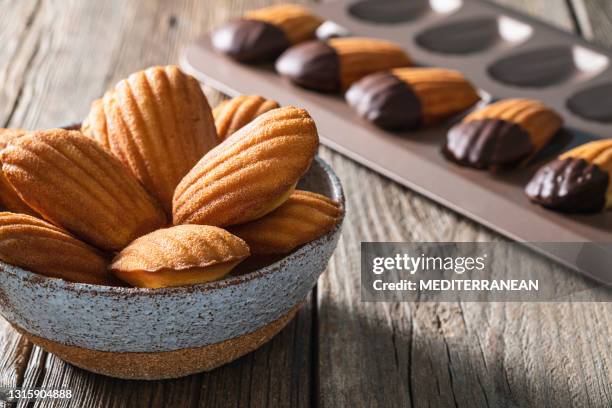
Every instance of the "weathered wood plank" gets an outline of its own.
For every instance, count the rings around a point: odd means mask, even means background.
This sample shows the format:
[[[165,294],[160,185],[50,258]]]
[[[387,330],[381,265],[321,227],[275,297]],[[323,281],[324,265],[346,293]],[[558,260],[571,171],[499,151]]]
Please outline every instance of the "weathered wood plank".
[[[248,8],[264,6],[272,1],[247,1],[243,0],[206,2],[192,0],[170,1],[122,1],[92,2],[55,0],[49,1],[13,3],[11,7],[0,7],[0,40],[8,46],[0,49],[0,116],[6,124],[31,128],[52,127],[81,120],[86,115],[90,103],[118,80],[139,69],[152,65],[177,62],[181,46],[213,25]],[[160,406],[226,406],[230,404],[245,406],[287,405],[304,406],[311,405],[310,385],[312,353],[312,308],[309,302],[289,326],[269,344],[254,353],[217,371],[170,381],[153,382],[116,380],[92,374],[68,365],[22,339],[4,323],[0,327],[0,345],[2,352],[0,359],[0,378],[3,384],[73,389],[75,396],[71,401],[40,401],[34,406],[117,407]],[[209,91],[211,101],[219,100],[219,94]]]
[[[319,348],[319,400],[321,406],[504,407],[543,406],[557,407],[576,406],[610,406],[612,402],[609,323],[610,305],[594,303],[570,304],[507,304],[443,303],[420,304],[360,303],[359,241],[500,241],[499,236],[325,149],[322,153],[339,175],[347,191],[348,211],[342,242],[327,273],[319,284],[318,300]],[[539,15],[565,29],[572,30],[572,19],[563,1],[542,1],[499,1],[506,5]],[[524,250],[517,254],[517,269],[538,268],[558,277],[560,285],[571,285],[576,276]]]
[[[5,85],[0,86],[0,126],[6,126],[12,123],[15,107],[22,95],[24,76],[27,64],[35,52],[35,35],[32,28],[40,18],[40,4],[36,1],[23,1],[16,7],[10,7],[4,4],[0,5],[0,21],[2,21],[2,30],[0,30],[0,41],[3,45],[0,49],[0,83]],[[21,383],[28,361],[31,350],[31,345],[10,328],[9,324],[0,317],[0,385],[15,386]]]
[[[31,344],[19,336],[4,319],[0,317],[0,350],[3,352],[0,355],[0,384],[6,386],[15,387],[23,381],[23,376],[27,366],[29,357],[31,350]]]
[[[298,314],[288,327],[262,348],[238,361],[201,376],[200,407],[224,407],[228,406],[247,407],[251,406],[258,407],[287,406],[304,407],[311,406],[312,400],[310,382],[313,374],[312,370],[313,350],[312,338],[313,334],[312,306],[310,301]]]
[[[594,42],[608,47],[612,47],[612,3],[605,0],[570,0],[575,12],[577,19],[580,23],[582,30],[584,36]]]
[[[491,0],[491,1],[530,15],[563,29],[570,31],[574,31],[577,27],[574,27],[570,11],[565,0],[538,0],[534,1],[522,0]]]
[[[11,124],[11,120],[18,102],[23,95],[23,86],[28,69],[28,64],[37,52],[38,37],[36,28],[40,23],[42,17],[40,1],[21,1],[18,7],[11,7],[7,4],[3,4],[0,13],[0,18],[3,23],[3,27],[0,31],[0,40],[4,46],[0,49],[0,78],[2,85],[0,92],[0,117],[4,126]]]

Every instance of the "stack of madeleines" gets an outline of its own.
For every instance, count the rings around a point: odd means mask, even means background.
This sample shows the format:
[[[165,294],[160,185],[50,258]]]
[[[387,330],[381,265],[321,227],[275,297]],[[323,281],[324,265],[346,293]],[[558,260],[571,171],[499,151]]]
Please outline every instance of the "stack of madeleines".
[[[197,81],[174,66],[154,67],[132,74],[94,102],[80,130],[57,129],[33,131],[6,129],[0,130],[0,203],[10,211],[0,213],[0,261],[41,274],[76,282],[106,285],[126,283],[133,286],[154,288],[194,284],[220,279],[246,258],[284,255],[332,230],[340,219],[342,210],[337,202],[318,194],[296,190],[297,182],[309,168],[319,145],[316,125],[304,109],[284,107],[258,96],[243,96],[223,103],[212,111]]]

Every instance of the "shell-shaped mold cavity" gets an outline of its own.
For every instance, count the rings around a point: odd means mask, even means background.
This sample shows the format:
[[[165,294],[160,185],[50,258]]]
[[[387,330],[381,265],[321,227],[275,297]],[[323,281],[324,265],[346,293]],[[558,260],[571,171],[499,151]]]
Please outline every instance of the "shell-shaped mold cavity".
[[[373,23],[384,24],[394,24],[412,21],[422,17],[431,12],[446,14],[452,13],[458,10],[462,5],[462,0],[362,0],[356,2],[349,7],[348,12],[357,19]]]
[[[612,123],[612,83],[607,83],[581,90],[568,99],[567,104],[568,109],[577,115],[586,119],[604,123]]]
[[[500,44],[507,43],[514,45],[524,41],[530,37],[533,31],[531,26],[504,16],[499,17],[491,16],[484,16],[450,22],[432,27],[417,35],[415,40],[419,46],[433,52],[445,54],[468,54],[480,52],[494,47]]]
[[[609,62],[608,57],[583,47],[556,46],[554,47],[540,48],[510,55],[499,60],[488,68],[489,74],[495,79],[506,84],[519,87],[540,88],[556,85],[575,79],[586,79],[599,73],[607,67]]]

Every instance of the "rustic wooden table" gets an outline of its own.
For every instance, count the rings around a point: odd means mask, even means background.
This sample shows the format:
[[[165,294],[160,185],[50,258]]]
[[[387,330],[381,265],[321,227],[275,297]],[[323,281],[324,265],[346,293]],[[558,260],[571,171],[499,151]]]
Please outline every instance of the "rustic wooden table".
[[[74,399],[57,405],[78,407],[137,406],[308,406],[503,407],[612,407],[612,305],[603,303],[497,304],[454,303],[432,304],[361,303],[359,295],[359,245],[360,241],[449,240],[500,240],[499,236],[323,147],[319,153],[330,162],[342,180],[348,197],[348,214],[341,241],[328,269],[298,317],[270,343],[240,360],[214,371],[176,380],[155,382],[123,381],[94,375],[66,364],[25,341],[0,318],[0,384],[13,386],[66,387],[74,389]],[[52,127],[80,120],[88,112],[89,103],[114,83],[133,71],[155,64],[177,63],[181,47],[195,36],[245,10],[270,4],[272,0],[138,0],[126,1],[0,0],[0,125],[33,128]],[[604,44],[612,44],[612,2],[601,0],[503,0],[508,4]],[[560,285],[570,285],[573,276],[529,254],[516,260],[519,265],[549,269],[560,276]],[[213,102],[221,97],[208,90]],[[55,406],[48,400],[36,406]]]

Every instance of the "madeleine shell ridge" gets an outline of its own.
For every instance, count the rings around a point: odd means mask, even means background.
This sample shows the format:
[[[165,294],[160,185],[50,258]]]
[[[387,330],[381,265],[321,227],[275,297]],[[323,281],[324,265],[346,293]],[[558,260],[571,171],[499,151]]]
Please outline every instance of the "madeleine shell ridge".
[[[107,270],[107,262],[103,255],[92,247],[80,241],[61,228],[29,215],[0,212],[0,259],[6,263],[20,267],[42,275],[58,278],[74,282],[107,285],[111,284]]]
[[[118,83],[112,92],[107,92],[104,98],[104,109],[108,131],[108,138],[111,151],[117,157],[128,167],[149,193],[160,202],[167,213],[171,212],[173,191],[179,182],[204,154],[217,144],[216,130],[210,106],[197,80],[181,71],[175,65],[164,67],[153,67],[135,73]]]
[[[22,199],[2,171],[0,171],[0,205],[12,212],[33,215],[37,215],[34,210],[29,207]],[[23,129],[14,129],[0,128],[0,151],[6,147],[11,142],[25,135],[27,131]],[[0,170],[2,165],[0,161]]]
[[[279,107],[276,101],[266,99],[258,95],[243,95],[224,101],[213,110],[213,115],[217,132],[217,137],[219,144],[221,142],[257,117],[266,112]]]
[[[185,177],[177,187],[174,197],[173,214],[173,224],[187,223],[226,226],[244,223],[259,218],[278,207],[286,200],[301,176],[308,170],[318,147],[318,135],[314,121],[305,110],[289,106],[270,111],[260,116],[235,133],[204,156],[200,161]]]
[[[104,108],[104,101],[102,97],[92,102],[87,118],[83,122],[80,131],[86,136],[95,140],[105,148],[110,150],[110,146],[108,134],[108,128]]]
[[[234,266],[249,256],[249,248],[243,240],[220,228],[211,226],[186,224],[158,230],[137,239],[120,252],[112,262],[110,269],[116,276],[136,286],[149,287],[161,287],[200,283],[218,279],[229,273]]]
[[[18,128],[0,128],[0,150],[5,148],[9,144],[13,141],[23,136],[27,133],[27,130]]]
[[[109,250],[120,250],[137,237],[163,226],[166,222],[165,216],[157,204],[121,163],[96,142],[77,131],[56,129],[30,133],[14,142],[1,152],[2,170],[19,194],[28,205],[49,221],[66,229],[85,241],[97,247]]]
[[[236,226],[230,229],[232,233],[246,241],[249,246],[252,255],[262,255],[285,254],[290,252],[299,246],[314,240],[332,230],[340,220],[342,211],[338,203],[322,195],[306,191],[296,190],[291,195],[281,206],[265,216],[252,222]]]

